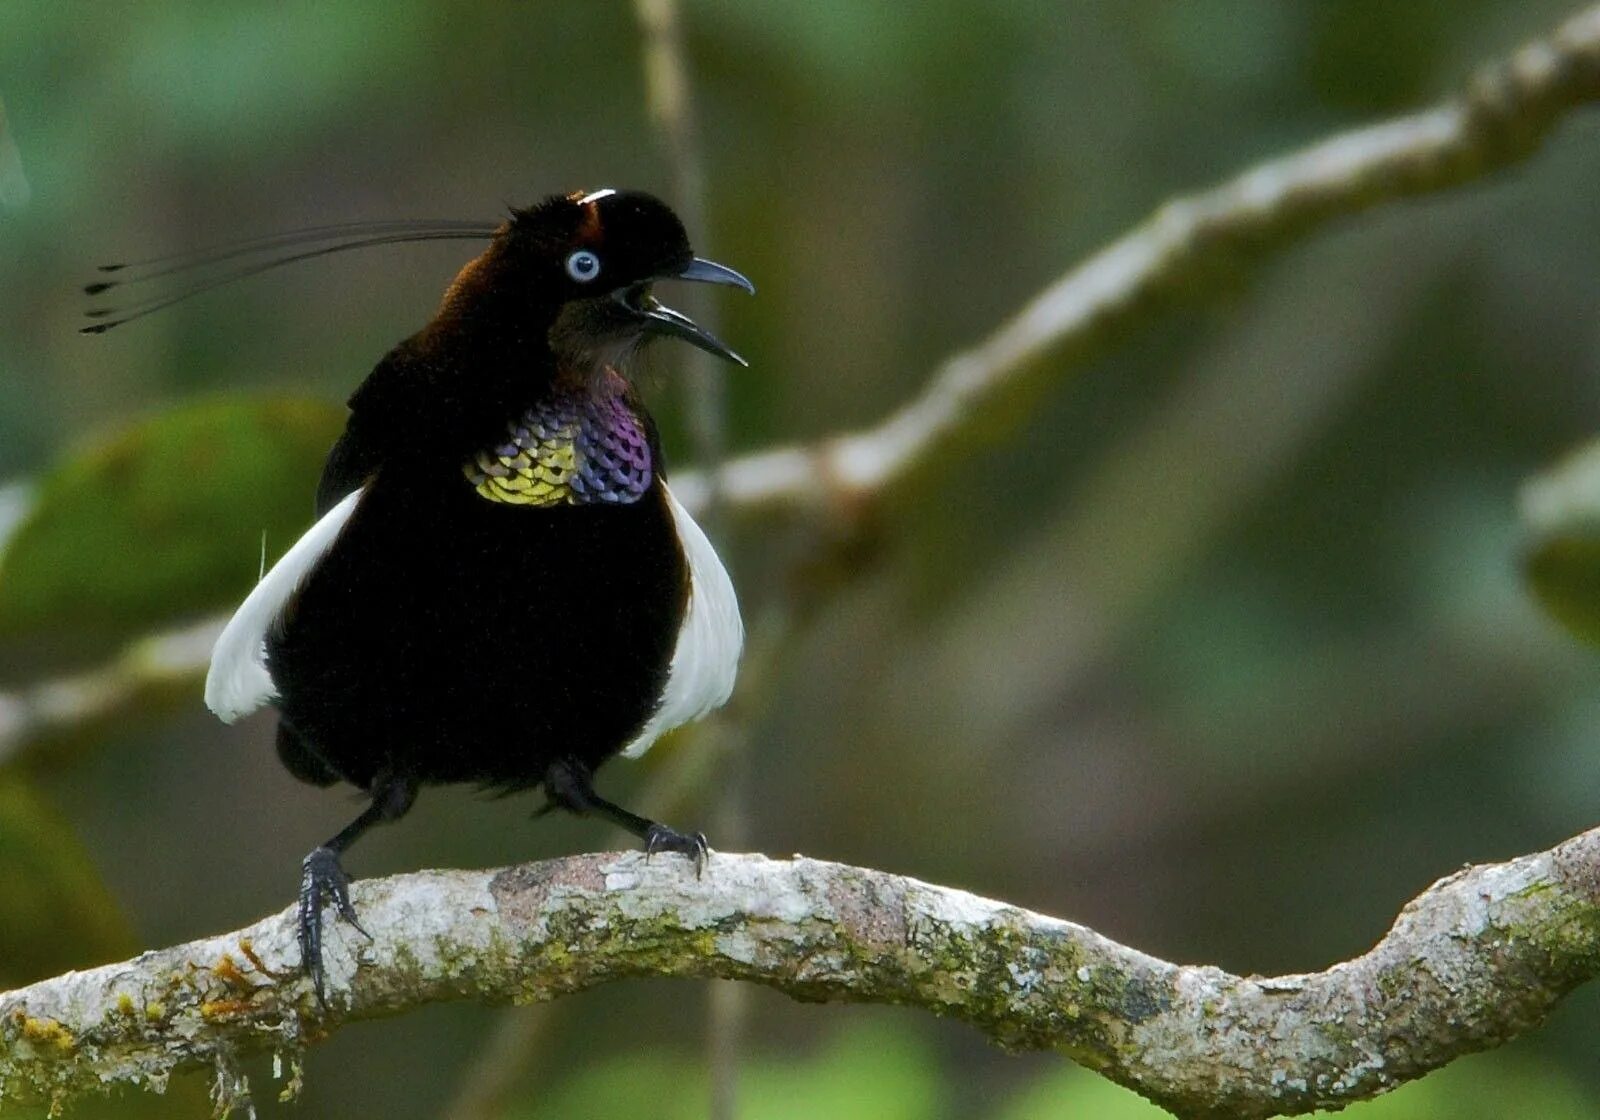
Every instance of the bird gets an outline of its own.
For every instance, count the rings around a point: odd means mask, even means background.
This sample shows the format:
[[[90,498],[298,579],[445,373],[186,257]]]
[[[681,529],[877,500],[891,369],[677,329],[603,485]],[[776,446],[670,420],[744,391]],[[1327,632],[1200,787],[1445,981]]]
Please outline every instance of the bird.
[[[681,853],[700,874],[709,853],[706,838],[637,815],[596,792],[594,771],[617,754],[637,759],[662,735],[721,706],[733,690],[744,632],[733,583],[711,542],[669,488],[658,431],[630,375],[633,356],[655,337],[674,337],[741,366],[745,361],[711,333],[655,298],[654,285],[675,279],[755,290],[745,275],[694,253],[681,221],[664,202],[645,192],[607,188],[555,195],[518,210],[492,229],[461,226],[490,244],[455,275],[430,322],[386,353],[349,399],[346,426],[328,455],[315,497],[316,521],[258,581],[216,640],[205,684],[205,704],[229,724],[265,706],[277,709],[276,754],[292,777],[315,786],[353,785],[367,802],[358,815],[304,858],[298,892],[297,934],[304,970],[325,1007],[324,909],[361,930],[342,857],[370,828],[404,817],[424,786],[465,783],[500,794],[541,790],[549,807],[605,819],[637,835],[648,853]],[[466,235],[449,226],[394,230],[370,223],[361,245]]]

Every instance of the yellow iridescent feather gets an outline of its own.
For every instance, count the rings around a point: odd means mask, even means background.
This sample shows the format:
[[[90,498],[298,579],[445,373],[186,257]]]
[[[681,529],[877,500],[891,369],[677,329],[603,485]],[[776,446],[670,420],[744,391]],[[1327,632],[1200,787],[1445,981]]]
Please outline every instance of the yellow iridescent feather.
[[[527,440],[519,446],[479,452],[462,470],[479,495],[494,502],[541,507],[581,503],[570,483],[578,470],[577,423],[561,425],[541,438]],[[502,454],[507,450],[514,450],[514,454]]]
[[[653,477],[653,459],[646,431],[628,403],[621,377],[606,386],[609,392],[558,391],[507,426],[508,441],[477,453],[463,465],[463,473],[478,495],[497,503],[530,507],[633,503],[648,491]]]

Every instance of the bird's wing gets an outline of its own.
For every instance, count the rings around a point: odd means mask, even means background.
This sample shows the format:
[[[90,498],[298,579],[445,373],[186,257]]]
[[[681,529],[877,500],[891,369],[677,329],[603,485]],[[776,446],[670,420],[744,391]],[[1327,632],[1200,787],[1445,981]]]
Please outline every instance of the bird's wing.
[[[357,507],[365,488],[356,488],[337,500],[264,576],[234,614],[214,646],[205,688],[205,704],[225,722],[231,723],[277,697],[277,692],[266,662],[265,642],[268,632],[307,575],[332,546]]]
[[[708,537],[662,481],[662,486],[690,569],[691,586],[687,614],[679,632],[663,692],[654,713],[639,734],[623,750],[624,755],[635,758],[644,754],[659,736],[683,724],[696,720],[725,703],[732,692],[745,634],[733,583]]]
[[[368,482],[381,466],[383,455],[380,444],[367,433],[359,414],[354,414],[328,455],[316,493],[316,513],[320,517],[326,514],[345,497]]]

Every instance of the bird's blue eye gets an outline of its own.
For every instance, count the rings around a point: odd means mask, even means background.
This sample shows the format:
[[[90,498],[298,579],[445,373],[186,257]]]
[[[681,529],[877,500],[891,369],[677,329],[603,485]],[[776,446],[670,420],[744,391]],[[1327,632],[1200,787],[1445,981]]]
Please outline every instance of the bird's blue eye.
[[[588,250],[577,250],[568,256],[565,263],[566,272],[573,279],[581,283],[592,281],[600,273],[601,265],[598,255]]]

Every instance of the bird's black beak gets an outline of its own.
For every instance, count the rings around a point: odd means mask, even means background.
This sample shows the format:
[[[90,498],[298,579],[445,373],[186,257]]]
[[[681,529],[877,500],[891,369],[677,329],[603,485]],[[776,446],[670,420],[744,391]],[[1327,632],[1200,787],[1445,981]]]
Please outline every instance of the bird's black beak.
[[[626,290],[619,296],[627,307],[642,318],[646,331],[678,337],[716,356],[747,366],[747,362],[725,344],[681,313],[663,305],[640,287]],[[692,258],[688,265],[679,271],[660,275],[657,279],[675,279],[719,284],[738,287],[751,294],[755,291],[753,284],[739,272],[718,263],[700,258]]]
[[[755,295],[755,288],[751,281],[740,273],[726,266],[706,259],[694,257],[686,267],[677,273],[664,278],[672,278],[738,287],[750,295]]]

